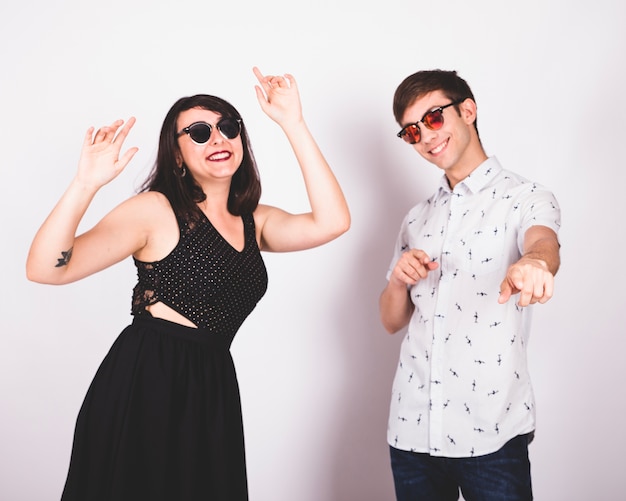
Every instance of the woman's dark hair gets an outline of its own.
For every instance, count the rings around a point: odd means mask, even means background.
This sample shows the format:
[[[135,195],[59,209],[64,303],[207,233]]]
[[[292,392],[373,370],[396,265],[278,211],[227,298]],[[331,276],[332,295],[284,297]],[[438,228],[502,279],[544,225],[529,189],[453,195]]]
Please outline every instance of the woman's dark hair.
[[[177,134],[177,119],[181,112],[195,108],[205,109],[220,114],[222,118],[233,118],[241,120],[241,137],[243,149],[243,160],[232,178],[228,200],[228,211],[235,216],[253,212],[257,207],[261,193],[260,179],[245,125],[238,111],[229,103],[221,98],[209,95],[200,94],[179,99],[171,108],[165,117],[161,130],[156,161],[148,177],[141,187],[139,192],[158,191],[167,197],[175,213],[188,220],[197,220],[201,213],[197,204],[205,200],[206,195],[188,170],[184,176],[177,161],[180,156]]]
[[[402,125],[402,119],[407,108],[411,106],[416,100],[431,92],[438,91],[442,91],[445,96],[453,102],[460,101],[470,98],[475,102],[474,96],[469,86],[465,80],[458,76],[456,71],[437,70],[431,70],[419,71],[405,78],[397,88],[394,95],[393,104],[393,110],[394,116],[398,124]],[[474,120],[474,126],[478,134],[477,120]],[[455,108],[459,114],[458,104]]]

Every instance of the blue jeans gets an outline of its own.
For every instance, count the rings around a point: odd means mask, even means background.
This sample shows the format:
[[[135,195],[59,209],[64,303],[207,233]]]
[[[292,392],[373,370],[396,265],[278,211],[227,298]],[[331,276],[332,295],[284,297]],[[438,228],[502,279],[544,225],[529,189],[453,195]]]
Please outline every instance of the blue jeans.
[[[391,455],[391,464],[394,480],[397,501],[455,501],[459,499],[459,488],[466,501],[528,501],[533,500],[528,452],[528,445],[532,439],[532,433],[515,437],[508,442],[497,452],[483,456],[468,458],[448,458],[431,456],[427,454],[400,450],[390,447]]]

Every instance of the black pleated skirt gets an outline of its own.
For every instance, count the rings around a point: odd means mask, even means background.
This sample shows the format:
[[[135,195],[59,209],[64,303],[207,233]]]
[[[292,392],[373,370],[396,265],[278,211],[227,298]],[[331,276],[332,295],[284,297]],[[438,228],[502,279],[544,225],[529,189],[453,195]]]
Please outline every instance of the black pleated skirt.
[[[78,415],[69,471],[61,501],[179,501],[243,501],[248,500],[242,419],[239,390],[230,350],[230,339],[159,319],[140,316],[121,333],[98,369]]]

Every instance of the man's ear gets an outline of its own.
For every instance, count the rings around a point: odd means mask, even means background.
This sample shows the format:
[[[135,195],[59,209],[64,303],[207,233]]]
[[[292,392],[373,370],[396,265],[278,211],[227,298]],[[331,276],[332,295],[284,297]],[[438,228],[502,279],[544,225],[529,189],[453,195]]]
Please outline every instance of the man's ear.
[[[468,125],[472,124],[476,121],[477,115],[477,106],[474,100],[470,98],[466,98],[463,102],[459,104],[460,113],[462,118]]]

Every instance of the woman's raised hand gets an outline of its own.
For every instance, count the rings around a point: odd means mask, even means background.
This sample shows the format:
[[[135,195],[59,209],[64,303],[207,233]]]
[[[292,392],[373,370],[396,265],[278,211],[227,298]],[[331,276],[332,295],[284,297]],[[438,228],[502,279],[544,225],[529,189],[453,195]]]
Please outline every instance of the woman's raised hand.
[[[137,147],[129,148],[120,158],[120,152],[127,136],[136,121],[132,116],[124,125],[124,120],[117,120],[110,125],[102,127],[94,133],[94,126],[88,129],[85,136],[80,157],[77,178],[80,182],[87,186],[98,189],[111,181],[118,176],[138,151]]]
[[[257,67],[253,67],[253,71],[260,84],[255,86],[256,95],[262,110],[273,120],[279,124],[283,128],[297,122],[301,121],[302,117],[301,102],[295,78],[289,74],[282,76],[263,75]]]

